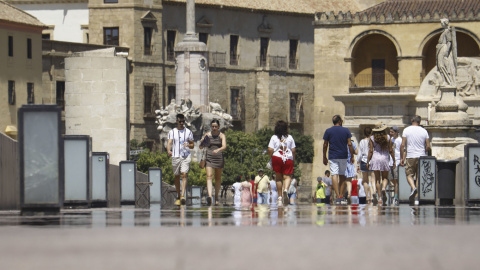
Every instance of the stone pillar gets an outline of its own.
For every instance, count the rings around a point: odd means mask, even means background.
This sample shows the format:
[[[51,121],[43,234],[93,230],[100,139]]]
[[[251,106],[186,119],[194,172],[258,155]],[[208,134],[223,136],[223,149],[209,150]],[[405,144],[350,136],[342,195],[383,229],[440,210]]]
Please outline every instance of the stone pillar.
[[[195,29],[195,1],[193,0],[187,0],[186,5],[186,34],[184,40],[185,41],[198,41],[198,37],[196,36]]]

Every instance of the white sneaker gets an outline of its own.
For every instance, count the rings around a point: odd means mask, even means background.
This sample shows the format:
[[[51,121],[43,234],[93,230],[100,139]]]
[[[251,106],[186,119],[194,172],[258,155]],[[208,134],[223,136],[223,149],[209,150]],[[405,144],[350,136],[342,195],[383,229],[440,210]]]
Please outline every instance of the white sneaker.
[[[414,188],[411,193],[409,197],[409,200],[411,204],[414,204],[415,203],[415,199],[417,192],[417,188]]]
[[[283,206],[282,199],[282,198],[280,195],[277,199],[277,206]]]

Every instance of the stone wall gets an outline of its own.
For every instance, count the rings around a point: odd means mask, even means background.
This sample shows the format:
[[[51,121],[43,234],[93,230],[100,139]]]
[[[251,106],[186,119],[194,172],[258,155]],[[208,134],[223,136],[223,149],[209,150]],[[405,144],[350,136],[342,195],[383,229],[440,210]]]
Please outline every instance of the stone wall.
[[[112,48],[105,51],[97,51],[81,53],[65,59],[65,76],[66,80],[65,93],[65,99],[66,103],[65,110],[66,135],[88,135],[92,137],[92,150],[98,152],[110,152],[110,164],[117,164],[121,161],[127,159],[128,139],[128,124],[129,120],[128,109],[128,90],[127,86],[128,60],[123,57],[116,57]]]

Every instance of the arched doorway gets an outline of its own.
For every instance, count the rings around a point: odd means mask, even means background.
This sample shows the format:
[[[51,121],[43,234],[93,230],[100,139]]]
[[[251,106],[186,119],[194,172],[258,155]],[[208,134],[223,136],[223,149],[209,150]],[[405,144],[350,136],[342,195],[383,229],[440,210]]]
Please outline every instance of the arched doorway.
[[[456,33],[457,41],[457,53],[458,57],[480,57],[480,49],[478,43],[468,34],[464,32],[460,29],[457,29]],[[422,54],[423,59],[422,64],[422,82],[425,77],[436,65],[436,46],[441,33],[440,31],[431,37],[426,43],[423,49]]]
[[[391,40],[384,35],[376,33],[372,33],[364,36],[356,43],[352,51],[352,73],[350,79],[350,92],[361,92],[371,90],[381,91],[384,90],[389,91],[394,90],[398,90],[398,70],[397,49]]]

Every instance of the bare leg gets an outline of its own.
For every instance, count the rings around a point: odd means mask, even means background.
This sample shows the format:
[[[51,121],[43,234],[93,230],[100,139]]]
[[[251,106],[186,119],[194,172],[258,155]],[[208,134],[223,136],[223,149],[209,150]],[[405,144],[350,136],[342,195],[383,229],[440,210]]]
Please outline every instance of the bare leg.
[[[381,175],[380,171],[374,171],[375,179],[376,194],[379,195],[380,195],[381,189],[382,188],[381,185],[382,178],[381,180]]]
[[[352,178],[346,178],[346,182],[345,180],[347,191],[347,198],[350,198],[351,196],[352,187],[352,183],[351,182]]]
[[[182,173],[182,177],[181,192],[182,195],[180,196],[185,196],[185,194],[187,183],[187,175],[186,173]]]
[[[279,197],[282,196],[283,188],[282,190],[283,184],[283,174],[279,173],[276,173],[275,179],[276,177],[276,182],[278,194]]]
[[[216,167],[215,172],[215,202],[219,202],[218,199],[218,194],[221,188],[221,182],[222,170],[224,169],[217,169]]]
[[[346,179],[345,175],[339,175],[339,179],[340,181],[339,182],[340,186],[343,185],[346,180]],[[343,194],[339,194],[342,195],[343,197]]]
[[[367,172],[362,172],[362,178],[363,178],[362,182],[367,198],[371,200],[372,198],[372,194],[369,185],[369,173]]]
[[[339,175],[332,175],[332,186],[336,194],[336,198],[340,198],[339,181]]]
[[[180,183],[180,175],[175,175],[175,187],[177,192],[178,198],[179,200],[181,196]]]
[[[407,180],[409,184],[410,185],[412,190],[415,188],[415,184],[414,180],[413,175],[408,175],[407,178]]]
[[[287,191],[289,187],[291,182],[291,175],[283,175],[284,181],[284,189],[287,189]]]
[[[388,183],[388,171],[383,171],[381,172],[382,180],[382,190],[385,190]]]
[[[370,172],[370,180],[369,178],[370,182],[371,192],[371,196],[377,192],[376,185],[375,175],[374,172]]]
[[[213,172],[213,168],[210,167],[206,167],[207,181],[207,189],[208,197],[212,197],[212,186]]]

